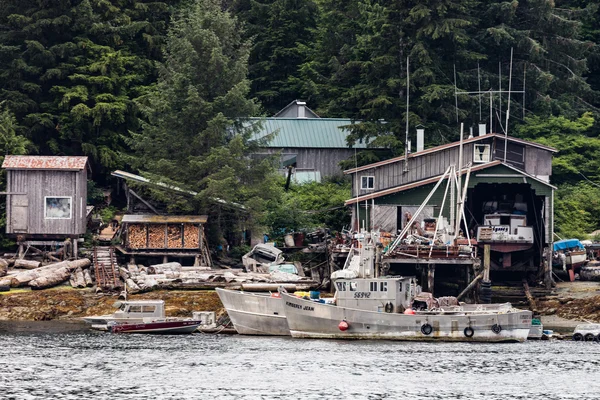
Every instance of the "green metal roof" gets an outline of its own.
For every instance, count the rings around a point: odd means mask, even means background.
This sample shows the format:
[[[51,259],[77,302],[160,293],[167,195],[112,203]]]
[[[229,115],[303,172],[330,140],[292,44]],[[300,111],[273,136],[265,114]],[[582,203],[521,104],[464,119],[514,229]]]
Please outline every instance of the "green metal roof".
[[[254,135],[253,139],[260,139],[271,134],[275,135],[267,147],[274,148],[349,148],[346,139],[349,132],[338,127],[353,124],[352,119],[324,118],[251,118],[253,123],[258,123],[262,121],[262,129]],[[367,148],[365,143],[357,143],[351,148]]]

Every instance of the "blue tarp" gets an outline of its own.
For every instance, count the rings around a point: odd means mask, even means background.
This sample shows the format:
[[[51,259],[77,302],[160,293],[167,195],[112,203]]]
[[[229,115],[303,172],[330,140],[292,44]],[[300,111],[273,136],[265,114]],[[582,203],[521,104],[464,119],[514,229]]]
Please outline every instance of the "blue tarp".
[[[565,250],[570,249],[584,249],[584,247],[578,239],[564,239],[566,240],[561,240],[553,243],[553,251]]]

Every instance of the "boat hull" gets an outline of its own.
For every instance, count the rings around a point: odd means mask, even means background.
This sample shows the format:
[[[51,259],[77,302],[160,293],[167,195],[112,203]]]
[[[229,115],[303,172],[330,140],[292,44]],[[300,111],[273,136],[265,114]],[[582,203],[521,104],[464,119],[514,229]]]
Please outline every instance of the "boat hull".
[[[109,325],[109,328],[112,333],[133,333],[156,334],[190,334],[197,330],[202,323],[201,321],[166,321],[162,322],[156,322],[133,324]]]
[[[411,315],[387,313],[359,310],[313,302],[282,293],[288,325],[292,336],[299,338],[354,339],[374,339],[420,341],[455,341],[478,342],[524,342],[530,332],[532,312],[523,310],[505,313],[469,314],[436,314],[432,313]],[[338,325],[343,321],[348,324],[348,329],[343,332]],[[432,330],[430,334],[423,333],[422,329],[427,330],[427,324]],[[491,329],[496,326],[497,333]],[[498,332],[497,326],[502,327]]]
[[[290,334],[284,311],[283,302],[281,298],[263,294],[250,293],[217,288],[216,290],[220,299],[228,314],[237,332],[244,335],[260,335],[283,336],[289,336]]]

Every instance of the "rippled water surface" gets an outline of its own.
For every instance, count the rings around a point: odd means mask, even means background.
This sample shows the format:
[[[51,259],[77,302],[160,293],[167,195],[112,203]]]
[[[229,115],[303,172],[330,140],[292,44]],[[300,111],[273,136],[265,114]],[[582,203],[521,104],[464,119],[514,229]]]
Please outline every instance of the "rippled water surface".
[[[85,326],[74,324],[5,322],[0,324],[0,399],[315,399],[351,398],[366,399],[600,399],[600,345],[592,343],[557,341],[514,344],[413,343],[376,341],[331,341],[201,334],[178,336],[121,335],[87,331]]]

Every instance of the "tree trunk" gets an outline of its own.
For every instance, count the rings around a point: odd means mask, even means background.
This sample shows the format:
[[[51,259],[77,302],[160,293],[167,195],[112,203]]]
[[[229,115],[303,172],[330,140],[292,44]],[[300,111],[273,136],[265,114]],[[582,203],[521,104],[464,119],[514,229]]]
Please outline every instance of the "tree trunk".
[[[0,258],[0,277],[3,277],[7,275],[8,269],[8,262],[5,260]]]
[[[154,265],[149,266],[147,270],[148,274],[160,274],[164,273],[168,271],[173,271],[180,272],[182,268],[181,264],[177,262],[169,262],[171,263],[166,263]]]
[[[89,269],[86,269],[83,271],[85,283],[86,287],[93,287],[93,282]]]
[[[16,268],[28,269],[30,270],[35,269],[40,267],[41,263],[38,261],[20,259],[15,261],[14,266]]]
[[[36,279],[46,274],[64,267],[68,269],[71,272],[79,267],[83,268],[87,267],[91,264],[90,260],[85,258],[73,261],[65,261],[53,264],[27,271],[16,274],[11,277],[11,287],[17,287],[24,286],[31,281]],[[67,277],[63,280],[69,279]]]
[[[71,275],[71,269],[67,266],[63,266],[51,272],[44,274],[36,279],[29,281],[29,286],[34,290],[43,289],[58,285],[68,279]]]

